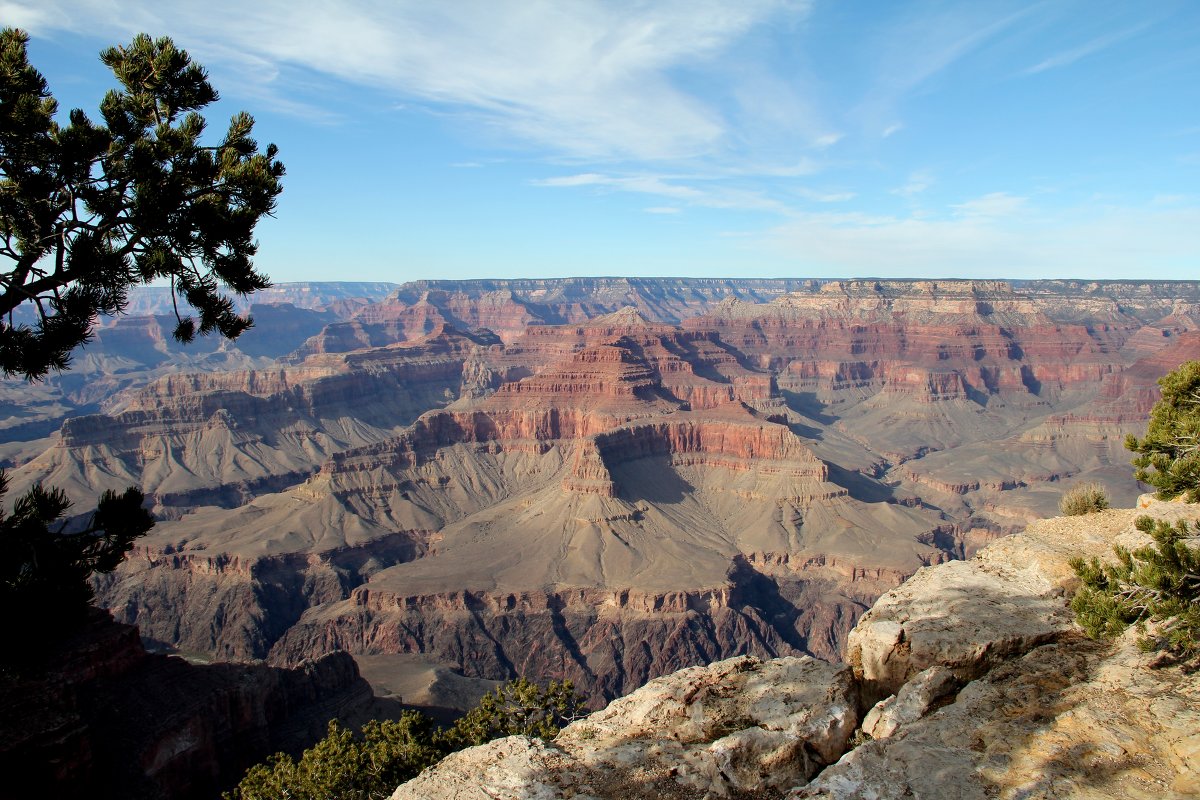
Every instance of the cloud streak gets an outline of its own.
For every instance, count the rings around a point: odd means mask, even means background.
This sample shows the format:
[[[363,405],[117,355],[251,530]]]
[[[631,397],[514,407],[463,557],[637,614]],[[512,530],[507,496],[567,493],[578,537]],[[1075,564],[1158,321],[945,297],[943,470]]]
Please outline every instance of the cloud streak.
[[[787,205],[756,190],[729,186],[719,181],[707,181],[697,176],[673,176],[648,174],[621,176],[596,173],[582,173],[532,180],[531,185],[552,188],[569,188],[592,187],[607,191],[620,191],[660,196],[698,207],[762,211],[786,215],[792,212]],[[683,179],[705,184],[703,188],[678,182]]]
[[[942,277],[967,274],[1032,278],[1049,276],[1101,278],[1137,274],[1138,270],[1181,271],[1200,259],[1200,242],[1193,232],[1200,229],[1200,206],[1163,209],[1113,208],[1097,211],[1081,209],[1061,211],[1028,208],[1023,198],[990,195],[957,206],[957,212],[937,218],[853,213],[804,214],[769,230],[758,242],[762,248],[791,259],[810,274],[895,275]],[[963,208],[982,208],[995,210],[995,214],[962,213]]]
[[[1082,59],[1097,53],[1134,36],[1149,28],[1152,22],[1146,22],[1126,29],[1108,34],[1093,39],[1076,47],[1059,52],[1024,70],[1021,74],[1028,76],[1037,74],[1049,70],[1068,66]]]
[[[794,18],[806,14],[807,2],[755,0],[733,4],[712,0],[669,0],[632,8],[599,0],[534,0],[511,4],[474,0],[451,3],[302,0],[211,0],[202,5],[172,1],[141,9],[120,8],[105,0],[47,0],[10,4],[33,30],[68,27],[77,31],[111,30],[124,36],[140,30],[175,32],[175,38],[202,57],[259,66],[257,73],[268,84],[274,76],[261,74],[263,64],[306,68],[342,80],[379,87],[449,111],[467,113],[501,135],[581,158],[676,159],[710,154],[721,148],[729,127],[718,108],[677,86],[670,75],[680,67],[701,68],[751,29],[780,13]]]

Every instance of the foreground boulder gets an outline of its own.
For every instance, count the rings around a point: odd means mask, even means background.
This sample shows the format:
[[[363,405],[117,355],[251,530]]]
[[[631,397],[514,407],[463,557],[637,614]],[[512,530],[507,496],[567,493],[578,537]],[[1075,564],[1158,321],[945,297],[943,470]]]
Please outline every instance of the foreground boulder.
[[[392,800],[529,800],[565,797],[580,798],[749,797],[802,784],[840,756],[857,724],[857,700],[850,671],[808,657],[776,659],[764,662],[750,656],[687,669],[656,680],[591,716],[567,726],[552,743],[517,735],[457,753],[398,789]]]
[[[1149,657],[1139,652],[1131,637],[1114,647],[1075,637],[1041,646],[992,670],[988,675],[967,685],[953,702],[925,718],[900,727],[890,738],[867,742],[788,797],[857,800],[911,797],[974,800],[997,797],[1042,800],[1062,798],[1194,798],[1200,783],[1200,682],[1176,669],[1148,669]]]
[[[657,680],[564,729],[553,743],[515,736],[457,753],[398,789],[392,800],[550,800],[554,798],[836,798],[840,800],[1032,798],[1195,798],[1200,784],[1200,678],[1137,649],[1134,632],[1112,643],[1089,641],[1074,624],[1067,600],[1078,584],[1068,562],[1072,555],[1110,557],[1113,543],[1135,548],[1149,541],[1132,523],[1142,513],[1163,519],[1200,518],[1200,507],[1142,499],[1139,508],[1034,522],[1024,533],[996,542],[971,560],[930,567],[879,600],[850,635],[846,668],[799,657],[766,661],[743,657],[685,670]]]
[[[863,731],[877,738],[848,753],[807,786],[798,788],[788,797],[857,800],[914,797],[970,800],[996,797],[1049,800],[1056,798],[1196,798],[1200,784],[1200,679],[1176,666],[1156,667],[1156,656],[1139,651],[1134,630],[1112,644],[1087,640],[1072,622],[1067,597],[1079,583],[1067,561],[1073,556],[1111,558],[1113,543],[1134,549],[1150,542],[1132,523],[1142,513],[1162,519],[1200,518],[1200,507],[1142,498],[1138,508],[1036,522],[1025,533],[993,543],[974,560],[925,570],[878,602],[851,634],[848,652],[867,698],[894,687],[899,690],[867,713]],[[921,694],[938,669],[947,669],[962,681],[976,675],[948,704]],[[896,678],[915,676],[898,687]]]

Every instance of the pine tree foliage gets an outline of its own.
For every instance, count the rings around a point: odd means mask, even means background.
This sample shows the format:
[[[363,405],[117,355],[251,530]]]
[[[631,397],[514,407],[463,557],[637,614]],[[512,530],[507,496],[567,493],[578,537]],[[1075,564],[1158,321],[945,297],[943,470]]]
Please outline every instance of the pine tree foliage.
[[[397,721],[371,721],[364,726],[361,738],[355,737],[351,731],[330,720],[327,735],[297,760],[283,753],[277,754],[265,763],[253,767],[234,790],[224,795],[227,800],[381,800],[391,796],[397,786],[415,776],[423,769],[436,763],[444,756],[445,750],[435,740],[432,720],[417,712],[404,712]]]
[[[296,759],[282,752],[250,770],[236,788],[222,797],[227,800],[381,800],[390,797],[395,788],[454,751],[502,737],[519,734],[551,739],[564,723],[580,716],[585,698],[576,692],[569,681],[550,683],[545,689],[523,678],[506,683],[483,697],[478,705],[448,729],[438,730],[429,718],[417,712],[404,712],[398,721],[373,721],[364,726],[361,738],[331,720],[326,737]]]
[[[28,61],[26,33],[9,28],[0,32],[0,373],[36,380],[68,366],[71,352],[89,339],[98,314],[122,314],[130,286],[164,280],[199,313],[199,324],[177,312],[176,338],[183,342],[214,331],[233,339],[251,324],[220,291],[221,285],[242,296],[270,283],[253,269],[254,229],[260,219],[274,210],[284,171],[272,144],[262,153],[251,136],[253,120],[245,113],[234,116],[224,137],[215,145],[202,144],[205,122],[198,112],[218,98],[203,69],[167,38],[135,37],[130,45],[105,49],[100,57],[120,84],[101,101],[99,123],[76,108],[62,125],[56,119],[58,107],[43,76]],[[83,620],[93,596],[89,576],[113,570],[153,522],[140,491],[105,492],[86,525],[64,519],[70,505],[62,490],[37,485],[16,501],[9,516],[0,509],[0,621],[11,643],[0,662],[11,663],[16,654],[37,654],[37,644]],[[8,482],[0,471],[0,500]]]
[[[1146,632],[1140,643],[1147,649],[1164,649],[1184,659],[1200,659],[1200,548],[1197,541],[1200,536],[1200,525],[1181,521],[1172,524],[1144,516],[1135,521],[1137,528],[1153,537],[1154,544],[1131,551],[1115,545],[1116,564],[1104,564],[1094,557],[1089,561],[1076,557],[1070,563],[1084,585],[1071,601],[1077,620],[1089,635],[1096,638],[1110,638],[1120,635],[1132,624],[1141,625]]]
[[[16,501],[11,514],[0,513],[0,618],[11,647],[5,648],[8,658],[0,657],[0,661],[13,664],[13,659],[36,657],[38,640],[48,639],[81,622],[93,597],[89,576],[114,570],[137,539],[153,526],[153,518],[143,507],[143,493],[131,488],[120,494],[105,491],[86,526],[69,531],[63,518],[71,504],[58,488],[43,488],[39,483]],[[7,478],[0,472],[0,501],[6,488]]]
[[[480,744],[500,737],[518,734],[543,738],[552,738],[564,724],[579,717],[585,697],[575,692],[571,681],[557,682],[551,681],[545,689],[522,677],[502,685],[483,697],[477,706],[461,718],[445,735],[454,749]]]
[[[1155,487],[1159,499],[1167,500],[1183,495],[1187,502],[1200,502],[1200,361],[1190,361],[1158,380],[1162,390],[1162,397],[1153,407],[1147,432],[1144,438],[1127,436],[1126,447],[1137,454],[1133,460],[1136,478]]]
[[[206,123],[198,112],[218,98],[203,69],[168,38],[135,37],[130,45],[106,49],[100,56],[121,84],[102,99],[98,123],[76,108],[63,126],[56,121],[57,105],[42,75],[27,60],[28,35],[14,28],[0,32],[0,256],[8,260],[0,280],[0,371],[37,379],[68,366],[71,351],[89,339],[98,314],[114,315],[126,309],[128,287],[163,280],[199,313],[199,324],[176,311],[175,337],[182,342],[212,331],[233,339],[253,323],[235,313],[233,302],[219,291],[222,284],[240,296],[270,285],[267,277],[253,270],[254,230],[260,218],[274,211],[284,169],[272,144],[261,153],[251,134],[254,120],[245,112],[234,116],[219,143],[202,144]],[[14,319],[13,311],[27,302],[36,314],[33,326]]]

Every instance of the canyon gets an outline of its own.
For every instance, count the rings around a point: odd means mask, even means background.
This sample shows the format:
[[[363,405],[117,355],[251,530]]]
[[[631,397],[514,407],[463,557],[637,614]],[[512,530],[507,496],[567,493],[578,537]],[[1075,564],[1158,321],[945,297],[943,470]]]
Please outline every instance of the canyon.
[[[142,486],[160,522],[117,571],[97,580],[98,599],[121,623],[136,625],[149,646],[203,659],[259,661],[284,669],[344,650],[377,688],[405,682],[417,668],[486,683],[511,677],[570,678],[599,705],[681,668],[736,656],[840,658],[852,628],[874,601],[924,567],[969,558],[987,544],[1054,513],[1064,485],[1098,480],[1119,506],[1136,498],[1123,436],[1143,429],[1161,374],[1200,354],[1200,283],[613,279],[413,282],[355,300],[348,291],[290,291],[253,310],[260,326],[232,345],[177,351],[159,316],[125,317],[76,358],[76,369],[24,397],[8,386],[9,420],[0,432],[13,495],[38,482],[62,487],[82,511],[102,489]]]
[[[543,798],[681,800],[745,799],[898,800],[915,797],[1127,800],[1131,798],[1192,798],[1200,776],[1200,686],[1188,664],[1139,647],[1135,628],[1111,641],[1089,640],[1075,623],[1067,598],[1079,587],[1071,557],[1113,559],[1113,545],[1136,549],[1151,540],[1133,524],[1139,516],[1195,523],[1200,508],[1180,502],[1161,502],[1146,494],[1131,508],[1033,522],[1025,531],[993,543],[971,558],[926,568],[879,600],[849,634],[843,664],[830,664],[806,656],[769,659],[741,656],[663,676],[563,729],[551,740],[512,735],[452,754],[395,790],[391,800],[539,800]]]

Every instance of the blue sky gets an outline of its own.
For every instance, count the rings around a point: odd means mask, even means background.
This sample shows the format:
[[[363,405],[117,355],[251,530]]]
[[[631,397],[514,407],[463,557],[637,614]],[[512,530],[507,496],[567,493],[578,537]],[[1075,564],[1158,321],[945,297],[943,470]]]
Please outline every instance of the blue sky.
[[[277,281],[333,279],[389,280],[587,275],[1200,278],[1200,2],[969,2],[577,1],[207,0],[203,3],[113,0],[0,0],[0,22],[32,32],[31,56],[63,107],[93,109],[113,82],[96,53],[141,31],[170,36],[207,67],[223,99],[206,114],[214,131],[236,110],[252,112],[260,141],[277,143],[288,171],[276,218],[261,223],[258,265]]]

